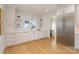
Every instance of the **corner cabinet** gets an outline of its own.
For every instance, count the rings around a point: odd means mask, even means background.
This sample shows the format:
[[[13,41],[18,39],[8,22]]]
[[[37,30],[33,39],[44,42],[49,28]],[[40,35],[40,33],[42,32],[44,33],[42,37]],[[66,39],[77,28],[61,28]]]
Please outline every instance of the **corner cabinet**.
[[[3,11],[0,7],[0,35],[2,35],[4,31],[3,30],[4,25],[3,27],[3,25],[4,21],[3,23],[4,14],[3,16]]]

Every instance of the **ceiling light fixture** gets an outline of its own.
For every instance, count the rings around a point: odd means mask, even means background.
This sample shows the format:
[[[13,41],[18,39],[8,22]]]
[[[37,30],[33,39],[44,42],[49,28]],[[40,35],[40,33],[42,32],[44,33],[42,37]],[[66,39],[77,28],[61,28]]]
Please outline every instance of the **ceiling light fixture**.
[[[48,12],[48,9],[46,9],[46,12]]]

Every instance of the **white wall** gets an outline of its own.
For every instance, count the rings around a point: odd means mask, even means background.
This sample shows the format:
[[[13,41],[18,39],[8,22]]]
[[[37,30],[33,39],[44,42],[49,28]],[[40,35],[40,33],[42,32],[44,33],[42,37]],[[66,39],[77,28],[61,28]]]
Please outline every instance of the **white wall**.
[[[4,27],[4,32],[6,33],[10,33],[14,32],[15,29],[14,28],[15,16],[16,15],[15,12],[15,7],[9,7],[5,6],[5,14]]]
[[[16,11],[16,18],[17,20],[17,16],[21,16],[20,17],[21,20],[17,21],[20,22],[21,27],[19,29],[18,27],[14,29],[16,30],[14,31],[19,30],[16,32],[25,32],[27,30],[23,28],[25,27],[24,26],[25,20],[31,21],[35,21],[36,23],[36,28],[37,28],[39,23],[38,22],[39,19],[35,16],[31,15],[29,15],[21,11]]]
[[[75,19],[75,49],[79,49],[79,5],[76,5],[76,7],[75,12],[76,10],[75,16],[76,14]]]
[[[47,37],[50,37],[50,27],[51,19],[50,21],[49,16],[45,16],[43,19],[45,20],[43,21],[44,23],[43,22],[44,27],[42,29],[46,32],[44,32]]]
[[[6,47],[9,42],[9,40],[12,40],[8,38],[8,35],[10,35],[6,33],[13,33],[14,31],[14,27],[15,15],[15,7],[9,7],[5,6],[5,13],[4,26],[4,32],[5,36],[4,34],[5,37],[4,37],[6,41]]]
[[[16,11],[16,8],[14,7],[6,7],[5,10],[6,8],[6,12],[5,23],[5,36],[6,42],[6,46],[9,46],[21,43],[33,40],[41,39],[46,37],[44,33],[42,32],[44,31],[37,31],[37,30],[26,32],[22,30],[24,30],[23,27],[20,29],[16,29],[15,26],[15,19],[17,15],[18,17],[18,15],[23,17],[21,18],[25,19],[27,16],[29,20],[31,17],[31,16],[36,18],[36,20],[38,20],[38,17],[37,17],[30,15],[26,15],[26,14],[22,12]],[[40,25],[38,24],[40,23],[38,21],[35,22],[38,22],[37,25]],[[38,26],[37,26],[37,27],[38,27]]]
[[[5,40],[4,42],[5,38],[4,40],[4,35],[0,35],[0,53],[3,53],[5,48]],[[4,13],[5,12],[4,7],[4,5],[0,5],[0,8],[3,9]]]

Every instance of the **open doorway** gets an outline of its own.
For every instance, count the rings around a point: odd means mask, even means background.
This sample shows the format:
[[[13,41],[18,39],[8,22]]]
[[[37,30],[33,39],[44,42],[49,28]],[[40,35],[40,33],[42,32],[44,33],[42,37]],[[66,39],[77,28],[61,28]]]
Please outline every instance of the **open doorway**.
[[[49,20],[51,21],[50,24],[50,34],[51,44],[51,48],[56,48],[56,16],[54,16]]]
[[[56,29],[55,25],[56,25],[55,21],[53,21],[51,22],[50,33],[50,37],[54,37],[55,35],[55,29]]]
[[[56,34],[55,35],[56,31],[56,16],[54,16],[49,20],[51,21],[50,24],[50,38],[53,38],[51,37],[55,38]]]

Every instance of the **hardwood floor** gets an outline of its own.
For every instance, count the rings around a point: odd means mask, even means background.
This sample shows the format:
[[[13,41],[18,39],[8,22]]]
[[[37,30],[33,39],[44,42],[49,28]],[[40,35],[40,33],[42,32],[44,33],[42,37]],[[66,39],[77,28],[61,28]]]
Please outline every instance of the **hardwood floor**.
[[[72,53],[77,54],[79,53],[79,51],[77,50],[75,50],[71,48],[65,47],[61,45],[57,45],[57,47],[56,47],[50,43],[53,43],[53,40],[55,39],[51,38],[45,38],[47,39],[42,39],[29,42],[28,42],[21,44],[9,47],[6,48],[4,52],[4,54],[74,54]]]

